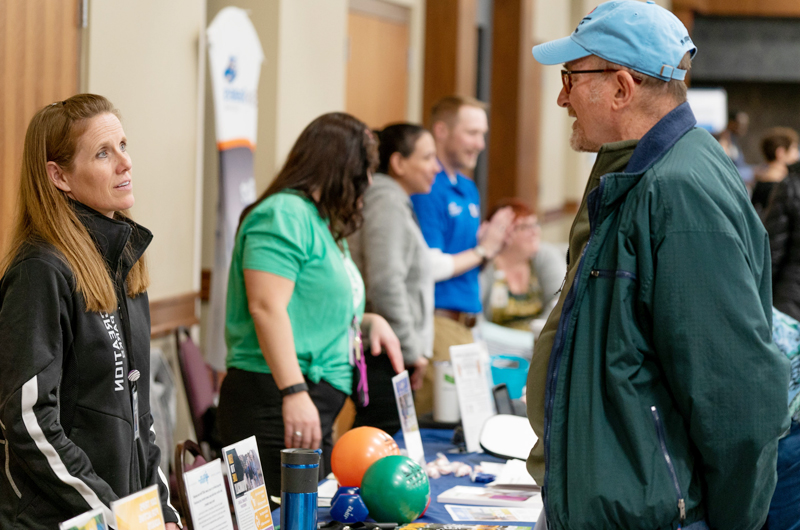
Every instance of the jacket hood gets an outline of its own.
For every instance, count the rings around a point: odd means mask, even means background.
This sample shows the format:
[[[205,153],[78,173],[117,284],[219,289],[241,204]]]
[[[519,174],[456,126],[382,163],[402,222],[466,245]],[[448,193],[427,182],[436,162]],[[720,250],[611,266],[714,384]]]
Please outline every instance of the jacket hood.
[[[149,230],[129,219],[124,220],[112,219],[79,202],[73,200],[71,203],[78,217],[87,229],[112,274],[118,269],[124,279],[132,267],[142,256],[152,240],[153,236]],[[124,251],[129,242],[131,251],[127,256]]]

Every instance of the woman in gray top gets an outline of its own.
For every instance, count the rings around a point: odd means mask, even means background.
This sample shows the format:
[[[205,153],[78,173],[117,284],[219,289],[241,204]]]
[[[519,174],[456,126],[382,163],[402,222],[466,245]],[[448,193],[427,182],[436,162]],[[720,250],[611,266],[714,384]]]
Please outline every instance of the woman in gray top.
[[[400,341],[405,365],[409,369],[412,389],[419,389],[433,349],[433,295],[435,282],[458,275],[479,265],[482,259],[471,250],[453,256],[428,247],[421,232],[409,196],[429,192],[436,175],[440,170],[432,135],[422,127],[414,124],[401,123],[389,126],[379,133],[379,165],[372,184],[364,195],[363,224],[360,230],[349,239],[351,254],[362,274],[366,289],[366,310],[382,315],[389,323]],[[395,374],[381,358],[367,355],[370,404],[364,408],[357,408],[355,426],[366,425],[377,426],[393,434],[400,426],[390,378]],[[480,244],[494,256],[503,246],[505,232],[499,227],[487,226],[479,236]]]

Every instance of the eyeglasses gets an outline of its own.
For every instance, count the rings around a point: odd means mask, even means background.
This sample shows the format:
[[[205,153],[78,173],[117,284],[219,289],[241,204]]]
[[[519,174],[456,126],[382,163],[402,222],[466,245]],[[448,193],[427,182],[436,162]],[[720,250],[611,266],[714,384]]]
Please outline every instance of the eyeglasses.
[[[527,222],[523,223],[515,224],[513,228],[515,232],[527,231],[531,231],[535,230],[540,227],[539,222],[533,222],[531,223]]]
[[[585,74],[600,73],[617,72],[622,70],[616,69],[595,69],[593,70],[575,70],[571,71],[567,70],[561,70],[561,80],[566,94],[569,95],[573,86],[571,75],[576,74]],[[631,76],[636,84],[641,84],[642,80],[635,76]]]

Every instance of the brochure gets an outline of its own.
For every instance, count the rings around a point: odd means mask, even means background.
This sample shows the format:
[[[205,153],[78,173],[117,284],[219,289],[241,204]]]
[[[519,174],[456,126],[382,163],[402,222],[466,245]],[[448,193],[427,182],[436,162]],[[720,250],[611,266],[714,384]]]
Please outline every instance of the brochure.
[[[134,494],[112,502],[111,507],[116,523],[117,530],[164,530],[165,526],[157,486],[153,485]]]
[[[223,448],[223,455],[233,501],[238,530],[273,530],[273,524],[255,436],[251,437]]]
[[[502,490],[495,488],[490,488],[467,486],[456,486],[438,495],[437,500],[440,504],[455,504],[489,506],[510,507],[532,507],[542,504],[540,492],[536,491],[520,491]]]
[[[327,478],[318,485],[318,507],[330,507],[332,498],[338,490],[339,486],[335,478]]]
[[[491,521],[514,522],[531,522],[536,523],[543,508],[541,501],[537,507],[525,508],[513,508],[470,506],[461,506],[445,505],[446,509],[454,521]]]
[[[404,370],[403,372],[393,377],[392,382],[403,433],[406,449],[410,458],[420,464],[424,469],[425,463],[425,457],[413,399],[408,371]]]
[[[84,513],[59,524],[59,530],[108,530],[108,526],[102,509],[96,509]]]
[[[484,422],[495,414],[489,380],[491,376],[487,368],[489,362],[484,362],[484,356],[488,357],[483,346],[479,343],[469,344],[449,347],[454,372],[467,452],[482,452],[480,444],[480,435]]]
[[[222,462],[219,458],[184,473],[184,482],[186,487],[189,506],[189,516],[192,520],[194,530],[233,530],[233,526],[229,507],[227,494],[222,473]]]

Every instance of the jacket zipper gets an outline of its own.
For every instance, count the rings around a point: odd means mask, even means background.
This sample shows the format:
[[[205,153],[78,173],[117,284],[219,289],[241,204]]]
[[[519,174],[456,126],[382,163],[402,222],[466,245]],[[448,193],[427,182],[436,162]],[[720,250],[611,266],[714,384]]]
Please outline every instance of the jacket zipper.
[[[21,493],[12,477],[10,470],[10,453],[7,441],[5,438],[5,427],[0,421],[0,426],[3,430],[3,434],[4,438],[0,439],[0,443],[4,446],[4,462],[5,472],[11,486],[14,492],[18,498],[22,497]]]
[[[651,406],[651,411],[663,456],[666,462],[669,473],[670,473],[677,498],[677,504],[679,512],[679,516],[681,524],[685,520],[686,516],[685,501],[681,492],[680,486],[674,464],[666,445],[666,437],[663,425],[658,411],[655,406]]]
[[[591,276],[595,278],[615,278],[625,279],[636,280],[637,277],[635,273],[627,271],[621,270],[601,270],[595,269],[590,272]]]
[[[564,347],[564,337],[568,323],[571,317],[574,304],[579,280],[583,269],[585,257],[594,237],[596,227],[597,203],[602,197],[605,183],[605,177],[601,177],[599,187],[590,194],[588,203],[589,211],[590,234],[579,260],[578,269],[564,304],[551,355],[546,386],[545,415],[544,428],[545,434],[544,439],[545,472],[544,485],[542,489],[543,502],[546,518],[550,518],[547,499],[547,493],[549,481],[550,459],[550,426],[555,397],[555,391],[561,359]]]
[[[135,368],[132,350],[130,346],[131,334],[129,315],[127,309],[126,292],[119,268],[118,263],[115,278],[115,289],[118,299],[118,310],[121,322],[121,329],[123,333],[123,344],[125,345],[128,364],[128,375],[138,371]],[[138,456],[138,445],[140,441],[134,438],[132,446],[132,462],[134,465],[132,472],[135,491],[141,490],[142,485],[139,473],[141,466]],[[135,407],[133,401],[135,394],[135,382],[129,381],[129,395],[131,402],[131,408],[132,414],[136,414],[138,407]],[[138,417],[133,419],[134,423],[138,422]]]

